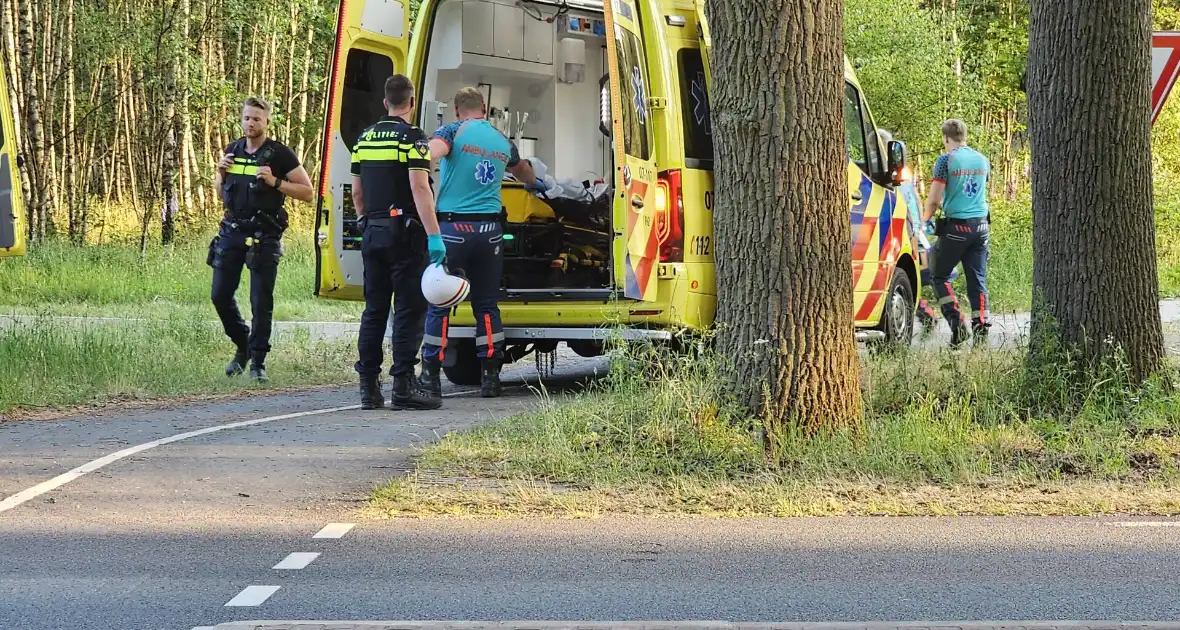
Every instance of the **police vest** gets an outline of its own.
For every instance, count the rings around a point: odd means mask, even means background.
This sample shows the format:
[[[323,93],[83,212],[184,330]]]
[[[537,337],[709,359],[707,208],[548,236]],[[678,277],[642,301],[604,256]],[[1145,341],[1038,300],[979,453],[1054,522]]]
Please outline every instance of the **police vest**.
[[[275,218],[283,207],[284,195],[277,189],[256,178],[260,167],[269,165],[275,155],[277,148],[273,140],[267,139],[259,150],[253,155],[246,153],[246,140],[242,138],[233,144],[228,152],[233,155],[233,160],[227,169],[223,182],[223,194],[224,206],[235,219],[248,220],[258,212],[263,212]],[[276,172],[277,177],[285,174]]]

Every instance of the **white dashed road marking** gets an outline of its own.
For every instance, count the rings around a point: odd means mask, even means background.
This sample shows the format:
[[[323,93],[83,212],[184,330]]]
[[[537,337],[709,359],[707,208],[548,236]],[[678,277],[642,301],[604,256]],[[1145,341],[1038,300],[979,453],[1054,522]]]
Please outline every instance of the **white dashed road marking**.
[[[280,589],[280,586],[267,586],[251,585],[244,589],[236,596],[224,605],[226,607],[252,607],[260,605]]]
[[[342,537],[350,531],[356,525],[352,523],[330,523],[312,537],[316,539],[337,539]]]
[[[294,552],[289,555],[283,560],[272,568],[276,570],[300,570],[305,568],[313,562],[321,553],[315,552]]]

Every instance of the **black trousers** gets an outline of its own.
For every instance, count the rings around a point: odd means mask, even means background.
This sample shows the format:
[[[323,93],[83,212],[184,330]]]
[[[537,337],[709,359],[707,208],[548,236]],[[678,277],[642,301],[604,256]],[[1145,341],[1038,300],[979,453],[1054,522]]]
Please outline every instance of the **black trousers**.
[[[210,247],[210,264],[213,269],[211,299],[226,334],[237,346],[246,348],[251,352],[265,353],[270,351],[274,304],[274,291],[279,260],[282,254],[280,242],[281,235],[262,233],[252,225],[237,225],[223,221],[218,235]],[[252,326],[247,326],[240,313],[235,297],[242,275],[243,267],[248,267],[250,275],[250,298],[252,314]],[[248,239],[257,239],[259,243],[251,247],[246,244]]]
[[[421,278],[429,262],[425,229],[413,218],[381,219],[377,224],[364,221],[361,252],[364,265],[364,290],[365,304],[358,336],[358,361],[354,367],[361,376],[379,375],[382,371],[384,335],[392,306],[392,366],[389,373],[393,376],[413,375],[422,341],[428,304],[421,291]]]

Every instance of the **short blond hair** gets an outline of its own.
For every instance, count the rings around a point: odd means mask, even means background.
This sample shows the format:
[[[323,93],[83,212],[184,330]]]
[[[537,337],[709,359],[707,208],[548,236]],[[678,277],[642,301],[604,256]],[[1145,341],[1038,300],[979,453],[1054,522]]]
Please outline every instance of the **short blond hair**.
[[[959,142],[965,141],[967,136],[967,127],[965,122],[959,119],[948,119],[942,125],[941,130],[944,137],[952,141]]]
[[[271,114],[272,106],[268,101],[260,97],[252,96],[246,98],[242,105],[243,109],[246,107],[252,107],[260,109],[269,116]]]
[[[477,112],[482,110],[485,105],[485,101],[482,93],[476,87],[464,87],[455,94],[454,101],[454,107],[461,112]]]

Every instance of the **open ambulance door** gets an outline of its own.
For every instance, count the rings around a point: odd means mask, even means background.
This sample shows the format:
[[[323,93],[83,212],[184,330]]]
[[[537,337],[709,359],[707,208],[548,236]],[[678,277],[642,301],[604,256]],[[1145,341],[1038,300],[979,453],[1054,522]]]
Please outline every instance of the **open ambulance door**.
[[[378,121],[385,113],[383,102],[385,80],[394,73],[406,74],[409,45],[409,0],[341,0],[337,16],[335,40],[329,75],[329,95],[322,140],[323,144],[318,192],[317,219],[316,295],[320,297],[363,300],[363,263],[361,257],[361,235],[356,223],[357,216],[351,198],[351,152],[361,131]]]
[[[609,131],[614,153],[615,185],[614,225],[623,227],[623,239],[615,239],[613,251],[615,283],[627,298],[649,302],[657,300],[659,241],[656,229],[656,214],[664,210],[656,206],[668,202],[669,196],[657,180],[652,122],[648,99],[648,71],[641,27],[642,15],[633,0],[609,0],[603,3],[607,45],[607,81],[603,87],[603,132]],[[609,102],[609,121],[605,120],[607,112],[606,102]]]
[[[0,74],[0,257],[20,256],[26,254],[26,243],[24,222],[25,210],[23,203],[18,160],[19,148],[16,141],[14,119],[5,77]]]
[[[711,37],[705,13],[705,0],[695,0],[698,36],[702,55],[707,90],[710,94],[714,94],[711,80]]]

